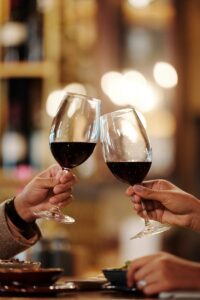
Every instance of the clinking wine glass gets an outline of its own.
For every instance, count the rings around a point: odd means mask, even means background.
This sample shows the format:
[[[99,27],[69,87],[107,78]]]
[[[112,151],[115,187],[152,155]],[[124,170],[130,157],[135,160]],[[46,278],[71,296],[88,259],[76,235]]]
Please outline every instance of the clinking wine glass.
[[[63,98],[62,102],[54,119],[50,130],[49,141],[51,151],[53,156],[64,170],[68,170],[72,169],[86,161],[93,151],[98,140],[99,134],[99,129],[100,107],[101,101],[98,99],[74,93],[66,93]],[[62,223],[73,223],[75,220],[71,217],[63,214],[58,207],[54,206],[50,211],[46,210],[35,212],[36,215],[41,218],[52,219]]]
[[[123,109],[106,114],[100,117],[101,142],[104,159],[109,169],[116,178],[121,181],[132,185],[141,183],[147,174],[151,166],[152,160],[152,149],[147,134],[138,114],[134,108],[126,108],[128,109]],[[142,231],[130,238],[133,239],[138,238],[163,232],[170,228],[169,226],[156,222],[157,223],[150,221],[147,216],[145,219],[145,225]],[[145,209],[145,200],[142,204],[144,211]]]

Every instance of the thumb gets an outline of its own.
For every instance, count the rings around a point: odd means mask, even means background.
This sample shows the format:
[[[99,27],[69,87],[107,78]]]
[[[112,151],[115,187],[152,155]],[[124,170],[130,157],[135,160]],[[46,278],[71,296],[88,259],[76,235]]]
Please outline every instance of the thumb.
[[[163,190],[162,191],[158,190],[154,190],[143,186],[141,185],[134,185],[133,188],[134,193],[144,199],[151,200],[155,200],[161,202],[159,203],[163,203],[167,200],[168,196],[168,192]]]

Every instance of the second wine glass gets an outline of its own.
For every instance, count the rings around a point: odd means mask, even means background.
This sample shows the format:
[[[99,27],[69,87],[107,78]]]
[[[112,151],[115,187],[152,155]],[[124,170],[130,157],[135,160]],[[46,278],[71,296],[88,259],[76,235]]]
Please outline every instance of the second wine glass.
[[[52,123],[50,131],[49,140],[50,148],[53,156],[63,169],[68,170],[76,167],[86,161],[93,151],[98,140],[99,134],[99,129],[100,107],[101,101],[98,99],[78,94],[70,93],[66,93],[63,98],[61,105]],[[41,218],[52,219],[64,223],[73,223],[75,220],[71,217],[63,214],[58,207],[54,206],[50,211],[41,211],[37,212],[37,216]]]
[[[145,129],[135,109],[133,108],[128,108],[106,114],[100,117],[101,140],[104,159],[109,169],[117,179],[131,185],[141,183],[147,174],[151,166],[152,160],[152,149]],[[168,226],[159,223],[155,224],[146,217],[144,228],[130,239],[133,239],[162,232],[170,228]],[[145,211],[145,203],[142,203],[144,209]]]

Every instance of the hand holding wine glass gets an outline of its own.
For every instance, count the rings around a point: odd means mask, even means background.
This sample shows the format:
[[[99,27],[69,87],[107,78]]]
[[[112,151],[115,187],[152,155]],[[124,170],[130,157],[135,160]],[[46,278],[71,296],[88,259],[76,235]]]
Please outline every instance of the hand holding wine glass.
[[[148,206],[150,209],[148,212],[149,219],[159,222],[182,227],[187,227],[195,231],[200,232],[200,223],[199,219],[200,211],[200,202],[198,198],[191,194],[186,192],[175,185],[169,181],[162,179],[155,179],[153,180],[144,181],[141,185],[130,186],[127,190],[126,193],[127,196],[132,197],[132,202],[137,213],[139,215],[144,218],[144,212],[141,206],[141,201],[148,202]]]
[[[52,123],[49,138],[50,148],[53,156],[64,170],[69,170],[83,163],[92,153],[98,140],[99,134],[100,100],[83,95],[71,93],[66,93],[58,111]],[[65,215],[60,211],[58,207],[54,206],[51,211],[41,211],[36,213],[40,218],[53,219],[63,223],[73,223],[75,220],[71,217]]]
[[[39,173],[28,183],[26,185],[19,194],[17,194],[14,200],[15,208],[22,219],[27,222],[31,222],[36,219],[35,211],[48,210],[54,204],[58,205],[59,207],[63,207],[67,205],[71,202],[72,198],[71,191],[73,187],[76,182],[76,178],[72,172],[64,171],[61,168],[58,164],[54,164],[45,170]]]
[[[101,137],[102,147],[104,159],[109,169],[117,179],[131,185],[141,183],[147,174],[151,166],[152,160],[152,151],[148,137],[144,127],[135,109],[133,108],[128,108],[109,113],[100,117]],[[143,230],[131,238],[137,238],[158,233],[166,230],[170,227],[160,224],[155,227],[146,216],[145,221],[145,226]],[[144,211],[146,204],[142,203]]]

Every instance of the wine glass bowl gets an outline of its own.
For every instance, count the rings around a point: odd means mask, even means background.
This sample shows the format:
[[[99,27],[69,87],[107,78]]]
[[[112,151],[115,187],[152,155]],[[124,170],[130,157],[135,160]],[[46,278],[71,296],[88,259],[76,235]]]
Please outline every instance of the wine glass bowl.
[[[108,167],[115,177],[121,181],[133,185],[142,181],[148,172],[150,168],[152,160],[152,151],[148,137],[144,128],[135,110],[133,109],[123,109],[103,115],[100,120],[101,134],[101,139],[104,159]]]
[[[103,155],[105,161],[109,169],[116,178],[121,181],[130,185],[139,184],[142,182],[150,169],[152,162],[152,150],[148,136],[136,110],[133,108],[126,108],[109,113],[102,116],[100,118],[101,139]],[[143,230],[131,238],[137,238],[158,233],[168,229],[161,224],[155,227],[146,217],[145,222],[145,226]],[[142,202],[143,207],[145,211],[145,202]]]
[[[49,137],[49,143],[52,154],[55,159],[63,169],[68,170],[72,169],[86,161],[93,151],[98,140],[99,134],[100,105],[101,101],[98,99],[79,94],[71,93],[66,92],[57,113],[52,122]],[[41,211],[36,214],[43,218],[52,219],[65,223],[72,223],[76,220],[63,214],[58,207],[52,207],[51,211]]]
[[[52,123],[49,138],[50,147],[52,154],[57,161],[63,169],[70,169],[75,167],[83,163],[92,153],[95,147],[99,134],[100,101],[100,100],[82,95],[79,94],[67,93]]]

